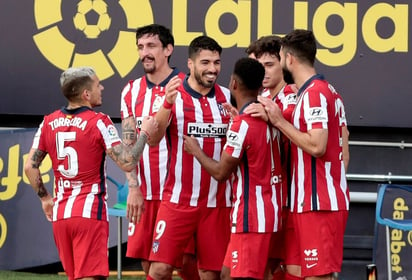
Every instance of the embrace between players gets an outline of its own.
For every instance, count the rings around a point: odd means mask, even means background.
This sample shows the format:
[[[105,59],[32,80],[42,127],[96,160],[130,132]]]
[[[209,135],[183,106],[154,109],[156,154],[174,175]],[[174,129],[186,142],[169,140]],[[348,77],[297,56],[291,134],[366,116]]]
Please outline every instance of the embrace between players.
[[[127,256],[141,260],[148,279],[171,279],[175,268],[183,279],[332,279],[333,272],[340,272],[343,256],[343,238],[349,207],[349,195],[345,173],[349,159],[347,126],[342,98],[326,80],[315,71],[316,41],[311,31],[295,30],[283,37],[265,36],[252,43],[246,51],[249,56],[235,61],[228,88],[217,84],[221,63],[222,47],[209,36],[198,36],[189,44],[187,65],[190,73],[185,74],[168,64],[174,48],[174,37],[164,26],[153,24],[136,29],[137,48],[145,75],[129,82],[123,89],[121,99],[122,141],[109,119],[93,123],[95,138],[86,137],[78,158],[87,156],[94,142],[103,143],[100,152],[104,151],[116,161],[127,161],[128,167],[118,163],[126,172],[129,188],[127,203],[127,216],[130,220]],[[72,169],[75,161],[67,144],[72,141],[70,131],[46,132],[60,138],[62,151],[53,146],[56,142],[42,140],[46,118],[36,136],[26,167],[31,184],[40,197],[46,215],[51,218],[56,242],[64,268],[70,279],[104,279],[108,274],[107,256],[102,253],[97,260],[92,248],[81,247],[81,262],[74,247],[80,246],[65,235],[69,232],[79,233],[77,227],[93,219],[102,222],[98,231],[107,224],[107,214],[85,214],[85,208],[97,209],[100,200],[105,204],[105,179],[98,175],[86,190],[73,186],[91,174],[78,178],[80,163],[76,175],[66,173]],[[47,152],[51,156],[55,172],[71,182],[72,190],[58,189],[54,202],[37,178],[38,166]],[[82,114],[97,105],[89,102],[85,106],[90,109],[59,111],[59,117]],[[132,160],[113,155],[113,150],[119,150],[115,155],[132,154]],[[67,218],[76,219],[75,228],[68,228]],[[94,73],[75,77],[98,79]],[[102,160],[95,170],[102,176]],[[89,100],[87,85],[82,98]],[[79,130],[72,126],[61,126],[65,129]],[[68,263],[70,253],[75,262]],[[95,260],[90,266],[88,255]],[[108,237],[106,231],[100,239]]]

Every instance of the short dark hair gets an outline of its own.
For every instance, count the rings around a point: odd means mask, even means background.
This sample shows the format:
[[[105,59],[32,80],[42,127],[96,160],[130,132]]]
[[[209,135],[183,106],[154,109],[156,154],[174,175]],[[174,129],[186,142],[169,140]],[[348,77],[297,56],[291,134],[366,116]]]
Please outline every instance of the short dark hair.
[[[302,62],[305,62],[313,66],[316,58],[317,47],[316,44],[316,40],[312,31],[300,29],[297,29],[292,31],[282,38],[281,43],[283,48],[286,52],[290,52]]]
[[[257,42],[259,40],[254,40],[256,41],[252,41],[249,45],[245,50],[245,51],[247,55],[256,54]]]
[[[206,36],[202,35],[202,36],[197,37],[191,41],[191,42],[188,49],[188,56],[193,59],[196,54],[202,50],[217,51],[220,55],[222,52],[222,48],[213,38]]]
[[[60,83],[63,94],[67,99],[67,100],[72,101],[77,100],[80,96],[84,89],[91,89],[93,82],[92,77],[96,75],[95,70],[91,67],[86,66],[84,67],[75,67],[69,68],[62,73],[60,77]]]
[[[279,54],[281,46],[281,37],[274,35],[267,35],[269,36],[264,36],[260,37],[257,41],[255,41],[254,53],[256,57],[257,58],[261,57],[264,53],[268,53],[271,55],[275,55],[278,59],[280,62],[280,54]]]
[[[170,30],[164,26],[163,25],[155,24],[151,24],[149,25],[148,25],[137,28],[136,33],[136,38],[137,40],[144,36],[148,34],[153,35],[158,35],[159,39],[161,41],[163,48],[167,47],[167,45],[172,44],[170,45],[174,46],[174,38]]]
[[[240,59],[236,61],[234,68],[233,73],[248,90],[254,90],[258,91],[261,88],[263,79],[265,74],[265,70],[261,63],[254,59],[245,57]]]

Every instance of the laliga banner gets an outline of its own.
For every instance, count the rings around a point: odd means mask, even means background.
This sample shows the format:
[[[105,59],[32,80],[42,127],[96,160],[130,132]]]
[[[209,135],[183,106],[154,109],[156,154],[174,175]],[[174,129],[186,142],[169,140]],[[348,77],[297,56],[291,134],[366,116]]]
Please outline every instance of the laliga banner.
[[[23,115],[44,115],[66,104],[59,88],[59,75],[65,69],[72,66],[89,65],[94,67],[104,86],[102,111],[113,117],[120,117],[120,92],[128,81],[144,74],[140,64],[136,46],[135,31],[137,27],[153,23],[165,25],[172,31],[175,39],[175,48],[171,58],[171,65],[187,72],[187,48],[192,39],[200,35],[207,35],[216,39],[223,48],[221,73],[218,81],[224,86],[228,85],[234,62],[245,55],[245,50],[251,42],[264,35],[276,34],[282,36],[294,29],[308,29],[314,31],[318,44],[316,69],[326,77],[343,96],[349,126],[367,126],[412,127],[410,120],[403,115],[408,112],[411,99],[410,66],[412,55],[410,51],[411,25],[410,13],[412,5],[409,0],[372,0],[368,1],[322,0],[313,1],[253,0],[183,0],[175,1],[153,0],[38,0],[28,1],[2,0],[0,12],[0,77],[1,91],[0,114]]]
[[[412,279],[412,231],[406,231],[394,228],[389,228],[389,246],[390,272],[393,280],[405,280]],[[389,184],[387,189],[386,189],[382,206],[381,217],[391,219],[395,221],[410,220],[412,224],[412,186],[405,186],[411,189],[408,191],[397,188],[391,188]],[[377,239],[375,251],[375,256],[379,280],[384,280],[388,279],[388,264],[387,260],[388,256],[387,247],[387,241],[385,225],[377,224]]]
[[[53,238],[51,223],[47,221],[42,210],[40,201],[31,187],[27,178],[24,173],[24,163],[27,157],[36,129],[23,130],[0,131],[0,270],[13,270],[44,265],[60,261]],[[50,158],[47,156],[40,167],[42,178],[48,190],[52,192],[54,177]],[[114,164],[112,160],[108,159],[107,164],[108,174],[120,182],[124,182],[124,174]],[[117,242],[117,222],[115,217],[110,217],[110,231],[109,246],[115,246]],[[108,206],[116,204],[116,188],[108,182]],[[127,222],[123,222],[123,240],[127,241]]]

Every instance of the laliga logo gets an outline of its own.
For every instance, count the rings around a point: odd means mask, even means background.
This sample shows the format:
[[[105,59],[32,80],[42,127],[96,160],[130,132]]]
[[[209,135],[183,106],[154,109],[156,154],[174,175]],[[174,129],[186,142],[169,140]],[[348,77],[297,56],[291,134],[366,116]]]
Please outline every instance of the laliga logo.
[[[125,77],[135,66],[139,59],[136,49],[135,38],[135,31],[137,27],[153,23],[154,21],[152,8],[149,0],[128,0],[110,1],[110,5],[118,5],[124,13],[126,30],[117,30],[117,41],[113,42],[113,46],[108,52],[100,48],[101,44],[96,41],[112,28],[113,32],[113,19],[110,14],[107,3],[103,0],[81,0],[77,2],[77,11],[71,15],[65,15],[69,12],[62,8],[63,0],[34,0],[34,14],[36,26],[39,32],[32,37],[41,54],[52,64],[59,69],[64,70],[70,67],[75,67],[87,65],[93,67],[102,81],[109,78],[117,72],[121,77]],[[83,43],[89,47],[88,52],[79,51],[74,40],[69,38],[63,31],[68,23],[73,29],[84,34],[86,42]],[[73,5],[72,2],[64,2],[68,5]]]

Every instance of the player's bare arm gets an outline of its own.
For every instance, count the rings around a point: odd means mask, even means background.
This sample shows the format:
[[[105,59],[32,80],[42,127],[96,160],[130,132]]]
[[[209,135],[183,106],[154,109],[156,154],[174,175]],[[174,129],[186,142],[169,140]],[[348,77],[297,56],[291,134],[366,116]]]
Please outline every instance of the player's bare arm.
[[[50,221],[52,220],[52,214],[53,200],[51,196],[45,187],[43,182],[39,168],[47,153],[43,151],[36,149],[31,149],[29,153],[28,159],[26,161],[24,170],[27,177],[33,189],[39,197],[41,201],[43,210],[47,219]]]
[[[122,143],[111,148],[106,151],[106,152],[121,169],[129,172],[136,168],[136,165],[141,156],[147,142],[151,135],[157,132],[158,128],[157,121],[152,117],[145,117],[142,122],[141,133],[137,139],[136,143],[131,147],[128,146],[122,142]]]
[[[123,143],[129,146],[131,146],[136,143],[137,138],[136,131],[136,122],[133,116],[132,116],[122,120],[122,139]],[[136,169],[134,168],[133,170],[129,172],[125,172],[126,177],[128,181],[128,184],[130,188],[134,187],[138,187],[138,183],[136,173]]]
[[[136,123],[133,116],[131,116],[122,120],[121,127],[122,125],[122,140],[125,144],[130,146],[134,144],[135,143],[137,138],[136,135]]]
[[[140,188],[140,185],[137,179],[136,168],[134,168],[129,172],[125,172],[128,184],[129,190],[127,198],[126,213],[126,217],[129,221],[133,223],[137,223],[140,221],[141,215],[144,210],[144,202],[143,195]],[[136,122],[133,116],[131,116],[122,120],[122,140],[125,145],[131,146],[135,144],[137,139],[136,130]]]
[[[328,129],[313,129],[307,132],[302,132],[297,129],[289,122],[284,118],[280,109],[278,105],[273,101],[267,98],[259,96],[258,99],[265,109],[269,119],[272,124],[276,127],[284,134],[295,144],[303,150],[308,153],[315,157],[319,157],[323,156],[326,151],[327,144],[328,138]]]
[[[200,147],[195,137],[191,136],[184,136],[184,150],[195,157],[211,176],[218,181],[222,181],[227,180],[230,176],[235,170],[238,165],[240,160],[231,156],[224,151],[222,152],[221,157],[219,162],[215,160],[206,155]]]
[[[171,110],[175,102],[178,92],[177,88],[179,87],[182,82],[178,76],[173,76],[175,77],[171,78],[165,88],[165,99],[163,105],[156,114],[155,117],[158,123],[158,131],[152,135],[149,141],[149,145],[156,146],[161,140],[165,133],[170,121]]]
[[[344,167],[345,165],[345,171],[347,171],[349,163],[350,158],[349,147],[349,131],[346,125],[345,127],[342,127],[342,148]]]

